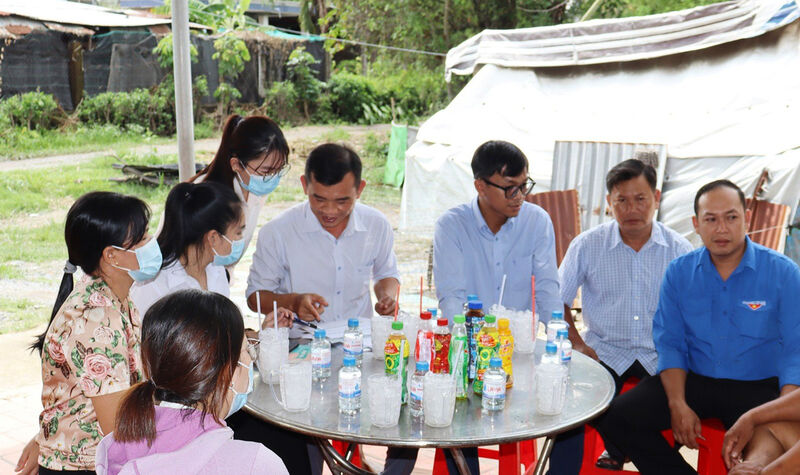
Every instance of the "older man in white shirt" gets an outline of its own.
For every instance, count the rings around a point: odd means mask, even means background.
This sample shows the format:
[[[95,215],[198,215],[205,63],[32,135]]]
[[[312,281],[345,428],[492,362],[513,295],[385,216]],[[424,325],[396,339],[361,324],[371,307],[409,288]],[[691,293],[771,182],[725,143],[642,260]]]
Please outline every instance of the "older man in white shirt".
[[[322,144],[309,154],[301,181],[308,200],[287,210],[264,226],[259,233],[256,250],[248,279],[247,294],[249,308],[256,310],[256,292],[260,293],[260,301],[268,306],[273,301],[293,311],[304,321],[335,322],[353,317],[369,318],[373,311],[369,287],[372,280],[377,301],[373,309],[379,314],[388,315],[394,311],[396,291],[399,285],[396,257],[393,250],[393,231],[383,213],[356,202],[367,183],[361,179],[361,160],[355,152],[346,147],[334,144]]]

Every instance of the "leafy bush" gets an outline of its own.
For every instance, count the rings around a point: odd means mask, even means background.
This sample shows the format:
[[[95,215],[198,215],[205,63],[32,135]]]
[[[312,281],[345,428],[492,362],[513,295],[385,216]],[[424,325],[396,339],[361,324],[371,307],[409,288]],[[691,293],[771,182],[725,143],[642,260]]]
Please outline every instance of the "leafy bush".
[[[36,91],[12,96],[0,102],[0,113],[11,126],[23,126],[31,130],[56,128],[66,116],[52,95]]]
[[[292,51],[286,64],[289,79],[295,87],[298,98],[302,105],[304,114],[307,121],[310,117],[310,109],[309,105],[317,101],[322,87],[322,82],[315,77],[312,70],[312,66],[319,63],[316,59],[301,46]]]
[[[299,122],[301,118],[298,100],[298,95],[294,84],[285,80],[284,82],[274,82],[266,94],[264,105],[267,114],[275,120],[283,124],[294,124]]]
[[[365,77],[348,73],[340,73],[332,75],[326,86],[326,93],[329,97],[330,105],[330,112],[333,116],[350,123],[359,123],[364,121],[364,104],[371,104],[377,102],[378,98],[373,82]]]

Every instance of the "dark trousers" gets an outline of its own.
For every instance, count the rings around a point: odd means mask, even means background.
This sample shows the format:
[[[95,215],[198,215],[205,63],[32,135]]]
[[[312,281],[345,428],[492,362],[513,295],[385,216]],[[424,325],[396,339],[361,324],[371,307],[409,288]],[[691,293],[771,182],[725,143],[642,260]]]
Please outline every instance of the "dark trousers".
[[[62,475],[66,474],[71,475],[96,475],[96,471],[87,471],[83,470],[71,471],[60,471],[48,469],[42,466],[39,466],[38,473],[41,475]]]
[[[551,453],[548,475],[578,475],[582,464],[584,441],[584,425],[558,435]],[[638,360],[620,375],[600,360],[600,364],[610,372],[615,384],[615,397],[619,395],[625,381],[631,377],[635,377],[641,380],[651,377]],[[615,445],[604,438],[604,444],[610,456],[616,460],[623,461],[625,456]],[[606,415],[603,414],[589,424],[595,425]]]
[[[234,431],[234,439],[261,443],[279,456],[285,465],[289,473],[303,475],[312,473],[309,454],[307,446],[308,438],[298,433],[283,429],[253,416],[243,411],[239,411],[226,420],[227,425]]]
[[[386,463],[382,474],[387,475],[409,475],[413,469],[417,459],[418,449],[412,448],[390,447],[387,450]],[[476,475],[480,474],[477,447],[467,447],[461,449],[466,461],[470,473]],[[449,449],[443,449],[447,464],[448,474],[455,475],[459,473]]]
[[[663,437],[660,432],[671,427],[671,417],[667,400],[660,377],[652,377],[643,381],[633,389],[621,395],[613,401],[609,409],[597,425],[598,431],[628,455],[641,473],[673,475],[698,473],[681,457],[677,447],[671,447]],[[743,381],[711,378],[688,372],[685,393],[687,403],[700,419],[718,418],[727,429],[747,410],[774,399],[779,395],[778,380],[774,378],[756,381]]]

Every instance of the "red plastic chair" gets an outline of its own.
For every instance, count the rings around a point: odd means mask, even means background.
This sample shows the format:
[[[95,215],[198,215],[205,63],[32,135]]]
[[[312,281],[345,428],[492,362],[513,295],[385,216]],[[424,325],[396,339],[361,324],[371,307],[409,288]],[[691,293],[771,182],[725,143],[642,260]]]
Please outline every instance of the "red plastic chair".
[[[701,433],[706,440],[698,439],[699,450],[697,471],[701,475],[721,475],[728,474],[722,456],[722,444],[725,432],[725,428],[718,419],[703,419],[701,423]],[[583,475],[637,474],[637,471],[610,471],[596,467],[595,462],[605,449],[602,439],[597,431],[591,425],[585,425],[584,452],[580,474]],[[630,378],[623,385],[621,392],[625,392],[634,387],[640,381],[636,378]],[[674,445],[674,439],[671,430],[666,430],[661,433],[670,445]]]
[[[537,455],[537,445],[535,440],[527,440],[518,443],[502,444],[499,446],[499,450],[478,447],[478,453],[479,458],[487,458],[499,461],[499,475],[519,475],[523,466],[523,473],[534,467],[536,463]],[[447,474],[447,469],[445,456],[443,450],[436,448],[433,468],[432,475]]]
[[[355,466],[360,468],[364,468],[361,458],[360,450],[360,446],[356,444],[353,448],[352,456],[348,460]],[[351,443],[343,441],[332,440],[331,443],[334,449],[340,454],[344,457],[346,457],[348,448]]]

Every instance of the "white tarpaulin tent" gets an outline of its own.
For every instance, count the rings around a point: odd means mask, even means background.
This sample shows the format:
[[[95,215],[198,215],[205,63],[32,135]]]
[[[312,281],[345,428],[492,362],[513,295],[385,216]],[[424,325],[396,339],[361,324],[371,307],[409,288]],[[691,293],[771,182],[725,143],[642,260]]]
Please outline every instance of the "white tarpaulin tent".
[[[529,158],[531,175],[537,182],[536,192],[550,189],[555,141],[584,141],[665,144],[668,155],[660,220],[690,238],[693,193],[704,183],[719,178],[730,178],[751,194],[762,169],[768,168],[771,178],[760,198],[790,206],[794,214],[800,193],[800,107],[800,13],[796,2],[738,1],[648,17],[592,21],[579,24],[508,31],[485,31],[449,52],[447,73],[470,73],[477,65],[481,68],[449,106],[424,123],[406,155],[406,183],[403,191],[401,229],[429,232],[439,214],[474,197],[470,164],[472,153],[480,143],[493,139],[507,140],[518,145]],[[571,51],[568,59],[560,52]]]

